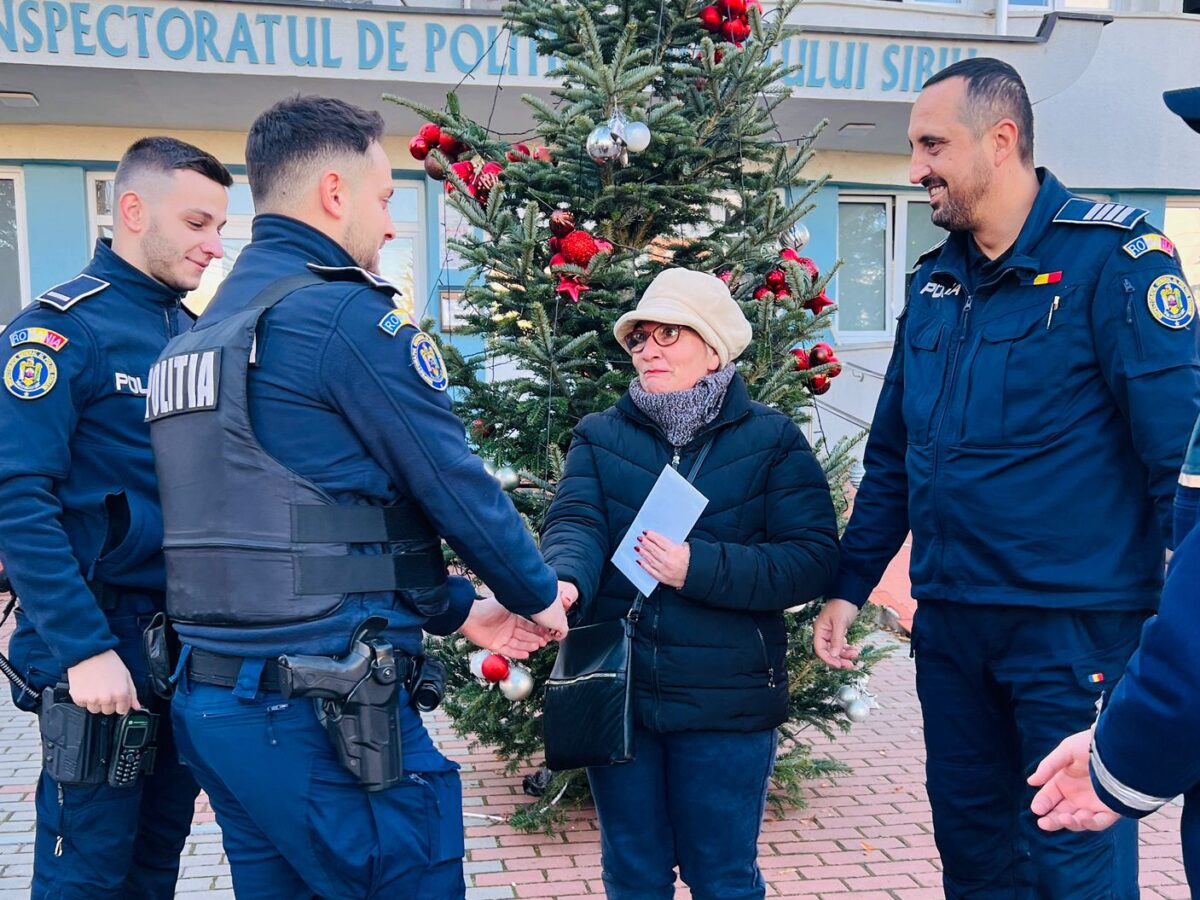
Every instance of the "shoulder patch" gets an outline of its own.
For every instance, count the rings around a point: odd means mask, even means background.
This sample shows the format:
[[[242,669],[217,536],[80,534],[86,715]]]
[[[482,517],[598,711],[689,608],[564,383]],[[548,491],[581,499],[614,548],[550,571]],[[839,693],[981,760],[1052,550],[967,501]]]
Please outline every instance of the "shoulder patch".
[[[313,263],[308,263],[307,268],[327,281],[339,281],[360,283],[398,296],[403,294],[400,289],[385,279],[363,268],[352,266],[339,267],[329,266],[323,266]]]
[[[419,330],[413,337],[410,346],[410,354],[413,367],[419,378],[436,391],[445,391],[448,386],[448,377],[444,361],[436,345],[428,334]]]
[[[48,347],[56,352],[62,349],[70,341],[67,337],[55,331],[40,327],[27,327],[13,330],[9,336],[11,347],[26,343],[36,343]]]
[[[1151,233],[1136,238],[1123,245],[1122,249],[1132,258],[1137,259],[1150,252],[1158,251],[1174,258],[1176,249],[1173,242],[1161,234]]]
[[[102,291],[108,287],[110,283],[90,275],[82,274],[73,279],[56,286],[43,293],[36,300],[42,304],[64,311],[79,301]]]
[[[28,348],[18,351],[10,357],[4,368],[4,383],[9,392],[18,399],[31,400],[39,398],[49,393],[53,388],[57,380],[57,369],[53,358],[42,350]]]
[[[397,308],[388,312],[378,323],[378,327],[388,335],[395,337],[402,328],[406,326],[411,326],[416,327],[415,323],[404,309]]]
[[[1131,229],[1148,214],[1147,210],[1110,202],[1100,202],[1079,198],[1072,198],[1065,203],[1052,220],[1058,223],[1093,225],[1105,225],[1125,230]]]
[[[1195,301],[1187,284],[1182,278],[1173,274],[1165,274],[1152,281],[1147,293],[1147,301],[1151,315],[1161,324],[1172,329],[1183,329],[1190,325],[1195,317],[1196,308]]]

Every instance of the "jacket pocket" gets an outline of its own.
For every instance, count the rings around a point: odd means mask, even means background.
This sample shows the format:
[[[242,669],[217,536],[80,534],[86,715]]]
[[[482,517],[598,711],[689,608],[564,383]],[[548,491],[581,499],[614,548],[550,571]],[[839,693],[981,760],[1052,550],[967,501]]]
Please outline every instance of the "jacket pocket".
[[[969,446],[1009,446],[1042,444],[1056,437],[1067,425],[1065,413],[1070,398],[1073,372],[1080,361],[1072,343],[1072,298],[1070,293],[1045,292],[1042,301],[983,325],[975,354],[970,364],[965,399],[962,444]]]
[[[943,390],[946,376],[948,345],[946,323],[938,318],[916,323],[909,321],[910,331],[906,333],[904,366],[903,413],[910,444],[925,445],[931,438],[932,423]]]
[[[161,513],[157,505],[148,503],[122,490],[105,496],[104,502],[107,525],[104,544],[89,573],[89,579],[121,583],[120,578],[135,569],[152,556],[161,551],[163,539],[163,527]]]

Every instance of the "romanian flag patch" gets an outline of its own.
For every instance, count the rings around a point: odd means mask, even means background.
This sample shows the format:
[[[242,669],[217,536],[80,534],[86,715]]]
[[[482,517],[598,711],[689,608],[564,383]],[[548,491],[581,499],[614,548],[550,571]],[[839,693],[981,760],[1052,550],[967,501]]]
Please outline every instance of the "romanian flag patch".
[[[1103,673],[1097,672],[1088,676],[1088,681],[1093,684],[1098,683],[1102,683],[1105,679]]]

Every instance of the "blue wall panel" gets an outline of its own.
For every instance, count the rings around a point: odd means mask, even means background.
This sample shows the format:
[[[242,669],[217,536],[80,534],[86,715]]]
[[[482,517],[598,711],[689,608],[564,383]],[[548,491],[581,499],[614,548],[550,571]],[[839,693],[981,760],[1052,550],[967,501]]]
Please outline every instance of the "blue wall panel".
[[[92,242],[87,223],[86,171],[80,166],[26,165],[24,169],[27,231],[29,244],[30,286],[34,297],[48,289],[75,276],[90,260]]]

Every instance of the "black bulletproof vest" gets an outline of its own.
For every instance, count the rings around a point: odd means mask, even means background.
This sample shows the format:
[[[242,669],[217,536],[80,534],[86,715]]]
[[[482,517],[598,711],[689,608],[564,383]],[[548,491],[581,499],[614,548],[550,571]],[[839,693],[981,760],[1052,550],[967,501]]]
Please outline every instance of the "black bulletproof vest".
[[[284,278],[266,289],[240,312],[209,326],[200,326],[172,340],[151,370],[147,407],[163,512],[168,614],[176,621],[204,625],[252,626],[311,621],[333,613],[350,593],[401,591],[426,615],[445,611],[447,574],[438,536],[421,511],[413,506],[340,505],[316,484],[281,464],[259,444],[249,419],[247,387],[258,321],[266,311],[298,288],[325,282],[310,274]]]

